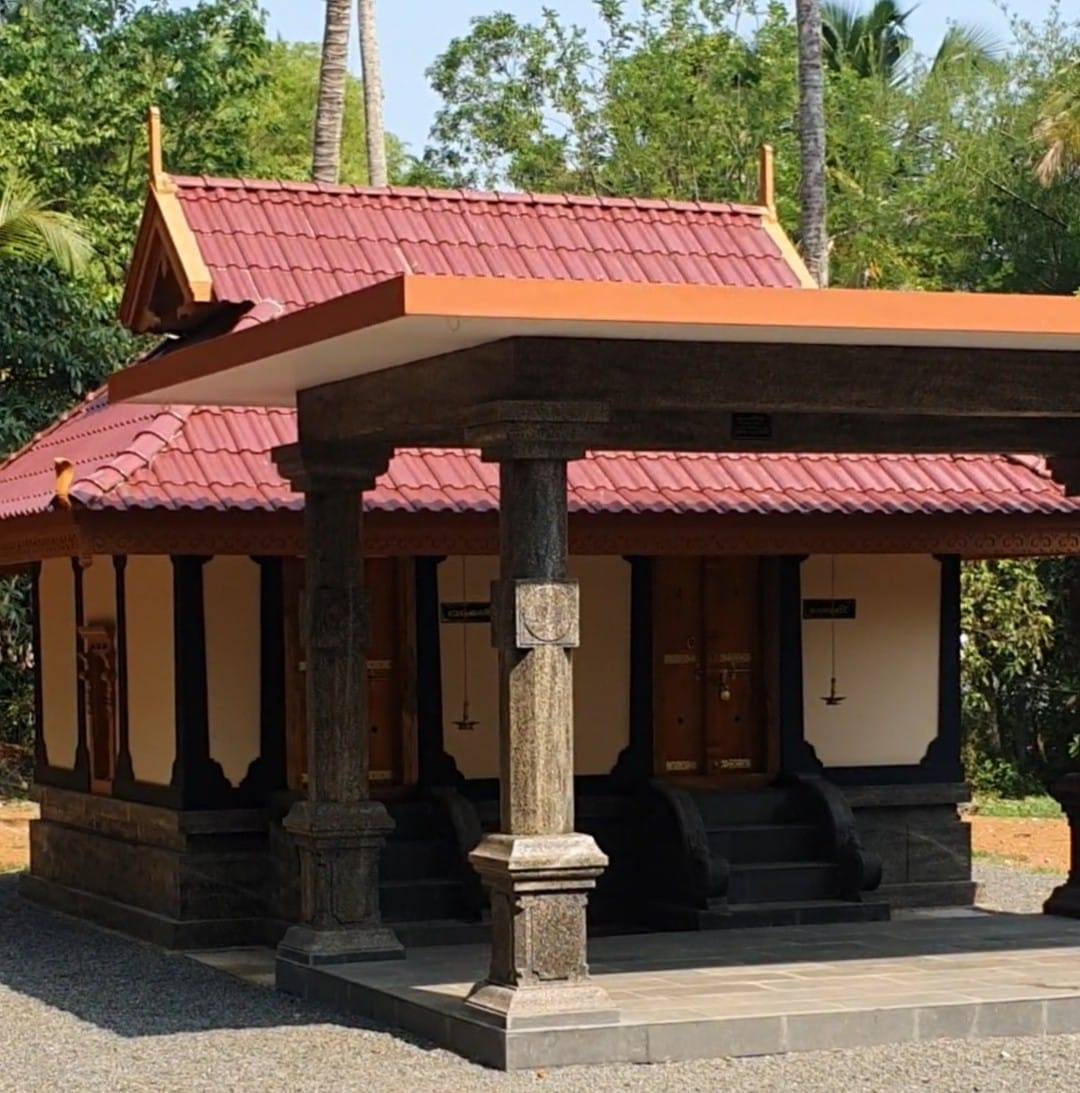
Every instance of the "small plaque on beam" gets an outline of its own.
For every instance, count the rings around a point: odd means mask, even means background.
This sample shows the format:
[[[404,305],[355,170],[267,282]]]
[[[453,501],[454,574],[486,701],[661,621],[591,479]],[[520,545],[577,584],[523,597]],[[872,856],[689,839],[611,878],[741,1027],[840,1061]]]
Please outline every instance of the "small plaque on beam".
[[[471,601],[469,602],[445,602],[441,604],[440,618],[442,623],[447,624],[476,623],[491,623],[491,602]]]
[[[731,414],[731,435],[733,439],[754,439],[767,440],[772,438],[772,428],[771,417],[768,413],[754,412],[736,412]]]
[[[856,601],[853,597],[845,599],[803,599],[803,620],[854,620],[856,616]]]

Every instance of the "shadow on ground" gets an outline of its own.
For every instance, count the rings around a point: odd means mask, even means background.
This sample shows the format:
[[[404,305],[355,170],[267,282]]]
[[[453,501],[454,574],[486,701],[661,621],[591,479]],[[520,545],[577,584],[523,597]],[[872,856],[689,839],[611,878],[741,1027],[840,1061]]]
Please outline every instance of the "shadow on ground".
[[[18,896],[18,874],[0,875],[0,987],[32,997],[125,1038],[227,1029],[334,1024],[376,1029],[381,1027],[259,987],[255,987],[201,965],[180,954],[167,952],[31,904]]]

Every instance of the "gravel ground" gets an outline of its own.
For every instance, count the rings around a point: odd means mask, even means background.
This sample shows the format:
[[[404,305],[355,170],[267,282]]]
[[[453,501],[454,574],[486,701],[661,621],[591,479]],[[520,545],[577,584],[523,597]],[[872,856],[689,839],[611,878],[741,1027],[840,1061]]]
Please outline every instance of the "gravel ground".
[[[332,1013],[237,981],[192,962],[22,903],[15,894],[15,877],[0,877],[0,1092],[57,1093],[152,1091],[156,1093],[406,1093],[485,1090],[618,1091],[649,1090],[814,1093],[818,1090],[959,1093],[1002,1090],[1074,1093],[1080,1088],[1080,1036],[955,1042],[646,1067],[608,1067],[503,1075],[472,1066],[450,1055],[358,1023],[342,1022]],[[979,867],[990,901],[1002,905],[1036,898],[1034,886],[1007,869]],[[1037,877],[1044,893],[1053,878]]]
[[[989,910],[1017,913],[1038,913],[1052,890],[1066,880],[1064,876],[1036,872],[1006,865],[987,862],[976,858],[974,862],[973,875],[979,886],[976,902],[979,906]]]

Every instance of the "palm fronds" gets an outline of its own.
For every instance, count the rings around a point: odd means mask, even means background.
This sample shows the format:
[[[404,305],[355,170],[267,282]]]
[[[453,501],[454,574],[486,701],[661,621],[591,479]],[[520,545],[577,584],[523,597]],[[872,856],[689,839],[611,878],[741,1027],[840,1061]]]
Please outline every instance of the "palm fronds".
[[[66,273],[76,273],[84,269],[91,254],[90,244],[82,234],[76,221],[68,214],[54,210],[43,200],[34,183],[11,171],[0,189],[0,259],[17,259],[31,261],[51,261]]]

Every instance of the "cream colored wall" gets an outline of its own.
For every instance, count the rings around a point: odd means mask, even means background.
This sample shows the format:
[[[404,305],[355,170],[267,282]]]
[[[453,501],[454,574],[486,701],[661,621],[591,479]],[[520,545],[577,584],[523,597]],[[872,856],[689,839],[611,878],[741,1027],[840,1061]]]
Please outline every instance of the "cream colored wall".
[[[840,555],[836,557],[836,587],[832,591],[829,555],[809,557],[802,566],[802,594],[803,598],[856,598],[856,620],[836,622],[837,690],[846,700],[837,706],[826,706],[820,697],[829,693],[831,623],[823,620],[802,620],[805,737],[826,766],[904,765],[919,763],[938,731],[940,600],[940,564],[930,555]]]
[[[570,574],[581,582],[581,647],[574,651],[575,773],[598,774],[609,771],[629,737],[630,567],[618,557],[571,557]],[[445,746],[466,778],[489,778],[498,776],[498,664],[487,624],[440,624]],[[440,602],[489,601],[491,582],[497,577],[498,561],[495,557],[468,557],[463,591],[461,557],[447,558],[439,567]],[[470,716],[478,723],[473,731],[460,731],[453,722],[461,717],[463,682],[463,638],[468,644]]]
[[[206,563],[203,571],[209,736],[211,757],[219,762],[233,786],[241,782],[260,749],[260,567],[249,558],[240,556],[216,556]]]
[[[72,564],[69,557],[43,560],[39,578],[41,677],[42,701],[42,729],[48,761],[54,767],[69,769],[74,767],[78,735],[77,712],[77,679],[74,586]]]
[[[175,753],[175,694],[173,620],[173,576],[171,559],[167,556],[133,555],[128,557],[125,572],[127,639],[127,677],[129,734],[133,771],[135,779],[165,785],[170,781]]]
[[[102,556],[95,555],[89,566],[83,569],[83,616],[87,624],[105,622],[115,624],[116,618],[116,576],[112,557],[108,555]]]

